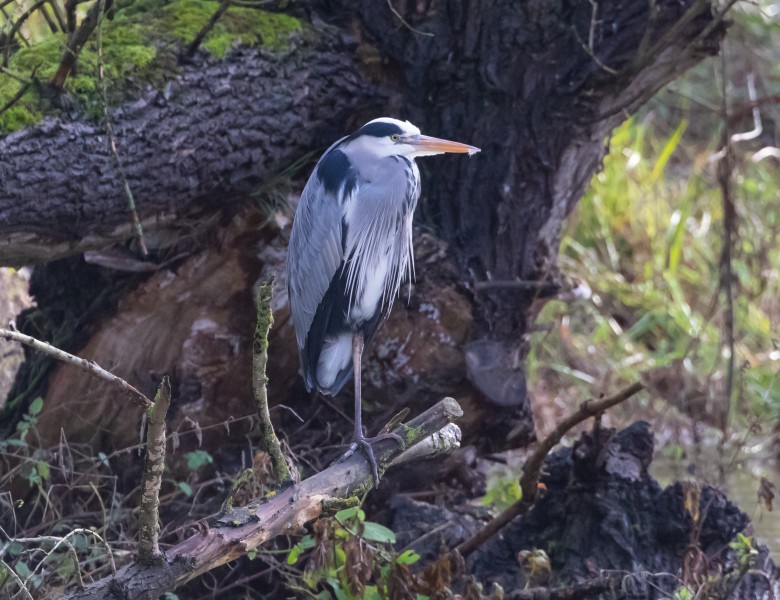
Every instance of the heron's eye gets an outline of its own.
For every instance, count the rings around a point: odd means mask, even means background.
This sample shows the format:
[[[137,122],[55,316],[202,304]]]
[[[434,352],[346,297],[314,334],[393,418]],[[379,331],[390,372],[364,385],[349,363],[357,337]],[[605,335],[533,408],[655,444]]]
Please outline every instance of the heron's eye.
[[[400,141],[400,135],[398,134],[392,134],[390,137],[390,138],[393,142],[397,142]]]

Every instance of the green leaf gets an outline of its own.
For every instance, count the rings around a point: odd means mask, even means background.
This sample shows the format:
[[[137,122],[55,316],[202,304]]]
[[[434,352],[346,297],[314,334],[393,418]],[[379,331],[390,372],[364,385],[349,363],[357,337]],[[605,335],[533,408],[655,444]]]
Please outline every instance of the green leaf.
[[[36,464],[36,469],[42,480],[48,480],[50,473],[50,468],[49,464],[43,461],[38,461]]]
[[[43,398],[39,396],[34,399],[30,405],[28,410],[28,414],[32,416],[38,415],[41,411],[44,403]]]
[[[312,536],[307,534],[300,539],[296,545],[300,547],[303,550],[307,550],[312,548],[317,544]]]
[[[185,482],[178,482],[177,485],[180,490],[188,497],[191,497],[193,494],[193,490],[189,484]]]
[[[315,546],[315,539],[310,535],[304,535],[298,542],[289,552],[287,558],[287,564],[292,565],[296,563],[301,553]]]
[[[338,511],[335,515],[336,520],[343,524],[344,522],[352,519],[359,515],[359,512],[362,512],[358,506],[349,508]]]
[[[172,592],[165,592],[163,595],[164,600],[179,600],[179,599],[178,595]]]
[[[32,572],[26,563],[22,562],[23,561],[19,561],[14,565],[14,569],[18,576],[24,580],[32,574]]]
[[[342,589],[341,584],[337,578],[333,577],[328,577],[327,582],[331,587],[337,600],[348,600],[348,597],[344,590]]]
[[[98,452],[98,456],[102,464],[107,467],[111,467],[107,456],[104,452]]]
[[[248,556],[249,560],[253,560],[255,559],[257,555],[257,551],[254,549],[247,551],[247,558]]]
[[[187,462],[187,467],[191,470],[196,470],[208,464],[213,463],[213,458],[207,451],[201,450],[195,450],[186,454]]]
[[[383,600],[382,596],[375,585],[369,585],[364,588],[363,600]]]
[[[365,522],[363,526],[363,538],[370,541],[385,543],[395,543],[396,537],[393,531],[380,524],[372,522]]]
[[[290,549],[286,561],[288,565],[292,565],[296,564],[301,552],[301,549],[297,544]]]
[[[406,565],[410,565],[415,563],[420,559],[420,555],[413,550],[414,549],[409,549],[400,554],[396,559],[396,563]]]
[[[650,176],[651,181],[655,182],[660,178],[666,165],[682,139],[683,134],[687,128],[688,124],[688,120],[682,120],[681,122],[673,134],[667,142],[654,166]]]

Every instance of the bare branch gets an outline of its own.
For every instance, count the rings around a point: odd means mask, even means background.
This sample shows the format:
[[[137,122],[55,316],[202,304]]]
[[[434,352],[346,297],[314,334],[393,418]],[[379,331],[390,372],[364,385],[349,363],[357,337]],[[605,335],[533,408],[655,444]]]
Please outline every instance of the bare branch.
[[[582,403],[577,411],[563,420],[539,445],[526,462],[520,482],[521,491],[522,495],[520,499],[488,523],[473,536],[456,547],[455,551],[466,557],[516,517],[525,513],[532,507],[536,499],[539,475],[545,459],[552,448],[559,443],[563,436],[572,428],[583,421],[619,404],[633,396],[645,387],[637,381],[612,396],[596,400],[588,400]]]
[[[198,33],[187,48],[185,54],[188,57],[192,57],[195,53],[202,42],[217,22],[227,10],[231,4],[231,0],[222,0],[218,8],[208,21]]]
[[[267,388],[268,378],[266,372],[268,356],[268,335],[273,323],[273,316],[271,305],[274,278],[273,277],[260,285],[256,299],[257,307],[257,317],[253,343],[253,359],[252,374],[253,394],[260,422],[260,426],[265,446],[271,458],[276,479],[280,484],[291,480],[291,475],[278,438],[275,433],[268,408]]]
[[[74,30],[78,0],[74,2],[69,0],[66,4],[68,23],[69,29],[72,33],[62,56],[59,67],[51,81],[51,86],[56,90],[62,90],[64,83],[75,65],[79,54],[98,24],[100,11],[103,7],[103,3],[97,2],[90,8],[78,28]],[[40,0],[44,2],[49,0]]]
[[[156,394],[154,404],[149,410],[145,466],[141,489],[141,501],[139,523],[139,534],[138,557],[139,562],[143,564],[152,564],[161,558],[161,553],[159,547],[159,494],[161,487],[165,463],[166,435],[166,428],[165,421],[171,398],[171,391],[170,382],[167,376],[162,379]]]
[[[623,576],[614,575],[605,576],[574,583],[566,587],[559,588],[545,587],[535,587],[512,591],[506,596],[507,600],[573,600],[594,597],[619,585],[623,579]]]
[[[145,566],[135,562],[120,570],[115,577],[100,580],[64,596],[63,600],[105,599],[114,598],[111,590],[120,589],[126,600],[157,597],[218,566],[234,560],[279,535],[295,535],[301,532],[305,524],[323,515],[323,505],[335,499],[357,498],[374,487],[372,469],[363,453],[357,452],[345,459],[340,459],[325,470],[302,482],[254,500],[245,507],[227,511],[209,528],[200,527],[198,533],[169,549],[158,564]],[[394,431],[404,439],[409,449],[447,426],[463,414],[457,402],[451,398],[445,398],[427,411]],[[402,452],[401,446],[393,440],[382,440],[372,445],[381,471],[391,464]]]
[[[49,0],[40,0],[31,6],[15,20],[8,34],[5,38],[5,43],[3,59],[3,66],[7,67],[9,62],[10,54],[13,43],[13,40],[26,20],[37,10],[43,6]]]
[[[96,362],[75,356],[46,343],[14,330],[0,328],[0,337],[26,345],[49,356],[77,367],[101,379],[130,394],[136,404],[144,408],[149,408],[152,404],[151,400],[129,383],[99,366]]]

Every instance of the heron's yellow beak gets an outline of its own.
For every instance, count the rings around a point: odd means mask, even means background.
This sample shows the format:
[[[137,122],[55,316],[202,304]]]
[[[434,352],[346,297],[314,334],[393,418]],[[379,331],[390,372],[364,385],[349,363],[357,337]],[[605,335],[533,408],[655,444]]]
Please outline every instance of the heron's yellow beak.
[[[480,152],[479,148],[458,142],[446,140],[424,135],[417,135],[409,138],[408,143],[422,151],[438,153],[467,153],[470,155]]]

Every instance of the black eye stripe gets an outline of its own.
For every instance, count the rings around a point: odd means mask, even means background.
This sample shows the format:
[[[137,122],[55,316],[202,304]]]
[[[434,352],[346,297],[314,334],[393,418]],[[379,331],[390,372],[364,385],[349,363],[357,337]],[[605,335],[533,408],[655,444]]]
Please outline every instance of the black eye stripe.
[[[400,135],[404,132],[399,126],[392,123],[382,122],[375,122],[373,123],[368,123],[355,132],[351,137],[354,138],[362,135],[366,135],[376,137],[387,137],[393,135]]]

